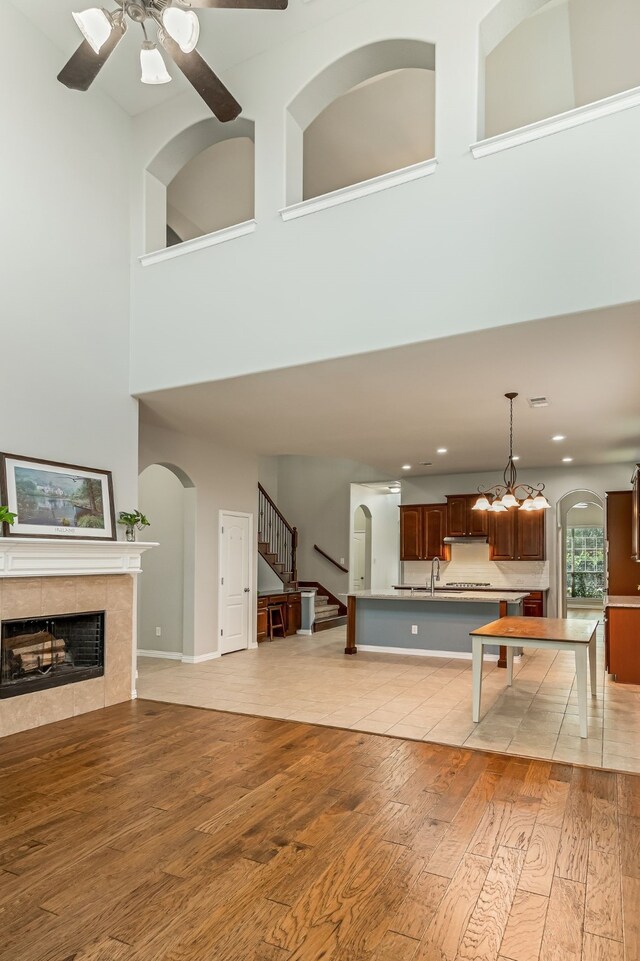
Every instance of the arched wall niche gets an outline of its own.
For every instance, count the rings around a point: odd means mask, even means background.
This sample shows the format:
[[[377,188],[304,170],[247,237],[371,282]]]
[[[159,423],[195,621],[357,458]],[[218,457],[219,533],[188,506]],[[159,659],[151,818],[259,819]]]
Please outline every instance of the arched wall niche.
[[[235,140],[251,141],[255,145],[255,125],[251,119],[239,118],[233,122],[222,124],[213,116],[190,125],[171,138],[158,152],[145,169],[145,249],[147,253],[164,248],[167,244],[167,189],[183,168],[201,154],[216,145]]]
[[[366,82],[383,75],[406,69],[417,69],[435,72],[435,44],[415,39],[388,39],[359,47],[330,64],[306,84],[288,105],[286,116],[286,202],[288,206],[300,202],[304,194],[303,172],[304,166],[304,134],[311,124],[336,100]]]
[[[602,516],[604,524],[604,504],[603,497],[594,491],[587,489],[576,489],[566,493],[558,499],[556,507],[557,544],[556,566],[558,585],[558,617],[567,617],[567,584],[565,558],[567,543],[567,530],[569,513],[577,504],[585,502],[589,504],[596,505],[602,510]]]

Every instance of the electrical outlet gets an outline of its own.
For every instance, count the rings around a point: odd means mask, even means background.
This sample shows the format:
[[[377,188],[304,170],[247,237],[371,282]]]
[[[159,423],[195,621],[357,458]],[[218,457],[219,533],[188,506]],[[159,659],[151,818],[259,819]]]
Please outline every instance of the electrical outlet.
[[[157,626],[155,630],[156,636],[159,637],[161,636],[162,630],[161,632],[161,627]]]
[[[417,635],[418,633],[418,625],[412,625],[411,627],[411,631],[412,635]]]

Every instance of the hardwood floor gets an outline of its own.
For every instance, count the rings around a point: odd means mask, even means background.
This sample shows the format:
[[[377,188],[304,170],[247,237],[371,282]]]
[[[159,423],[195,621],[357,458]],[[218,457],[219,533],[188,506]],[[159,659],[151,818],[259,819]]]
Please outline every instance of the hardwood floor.
[[[386,961],[640,961],[640,777],[305,724],[138,701],[0,740],[0,957],[18,961]]]

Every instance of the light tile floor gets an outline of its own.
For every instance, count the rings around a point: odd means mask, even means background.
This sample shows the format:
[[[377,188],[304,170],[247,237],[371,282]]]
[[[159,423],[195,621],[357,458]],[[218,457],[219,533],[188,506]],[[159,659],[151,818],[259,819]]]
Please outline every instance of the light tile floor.
[[[242,652],[197,665],[186,665],[175,661],[139,658],[138,697],[247,714],[287,719],[423,740],[640,773],[640,687],[617,684],[604,676],[602,626],[599,630],[597,697],[589,701],[589,738],[580,739],[573,654],[548,650],[527,649],[521,661],[515,663],[513,688],[506,688],[506,672],[486,660],[483,678],[482,720],[477,725],[471,721],[471,662],[466,660],[367,653],[344,656],[345,628],[338,628],[310,637],[295,637],[262,644],[259,649]],[[602,617],[600,612],[584,612],[583,616]]]

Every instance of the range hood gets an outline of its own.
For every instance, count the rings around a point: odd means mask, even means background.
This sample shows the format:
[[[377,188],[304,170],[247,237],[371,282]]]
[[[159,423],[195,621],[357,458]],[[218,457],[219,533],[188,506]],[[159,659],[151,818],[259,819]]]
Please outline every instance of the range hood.
[[[444,544],[488,544],[488,535],[458,535],[456,536],[448,536],[443,539]]]

